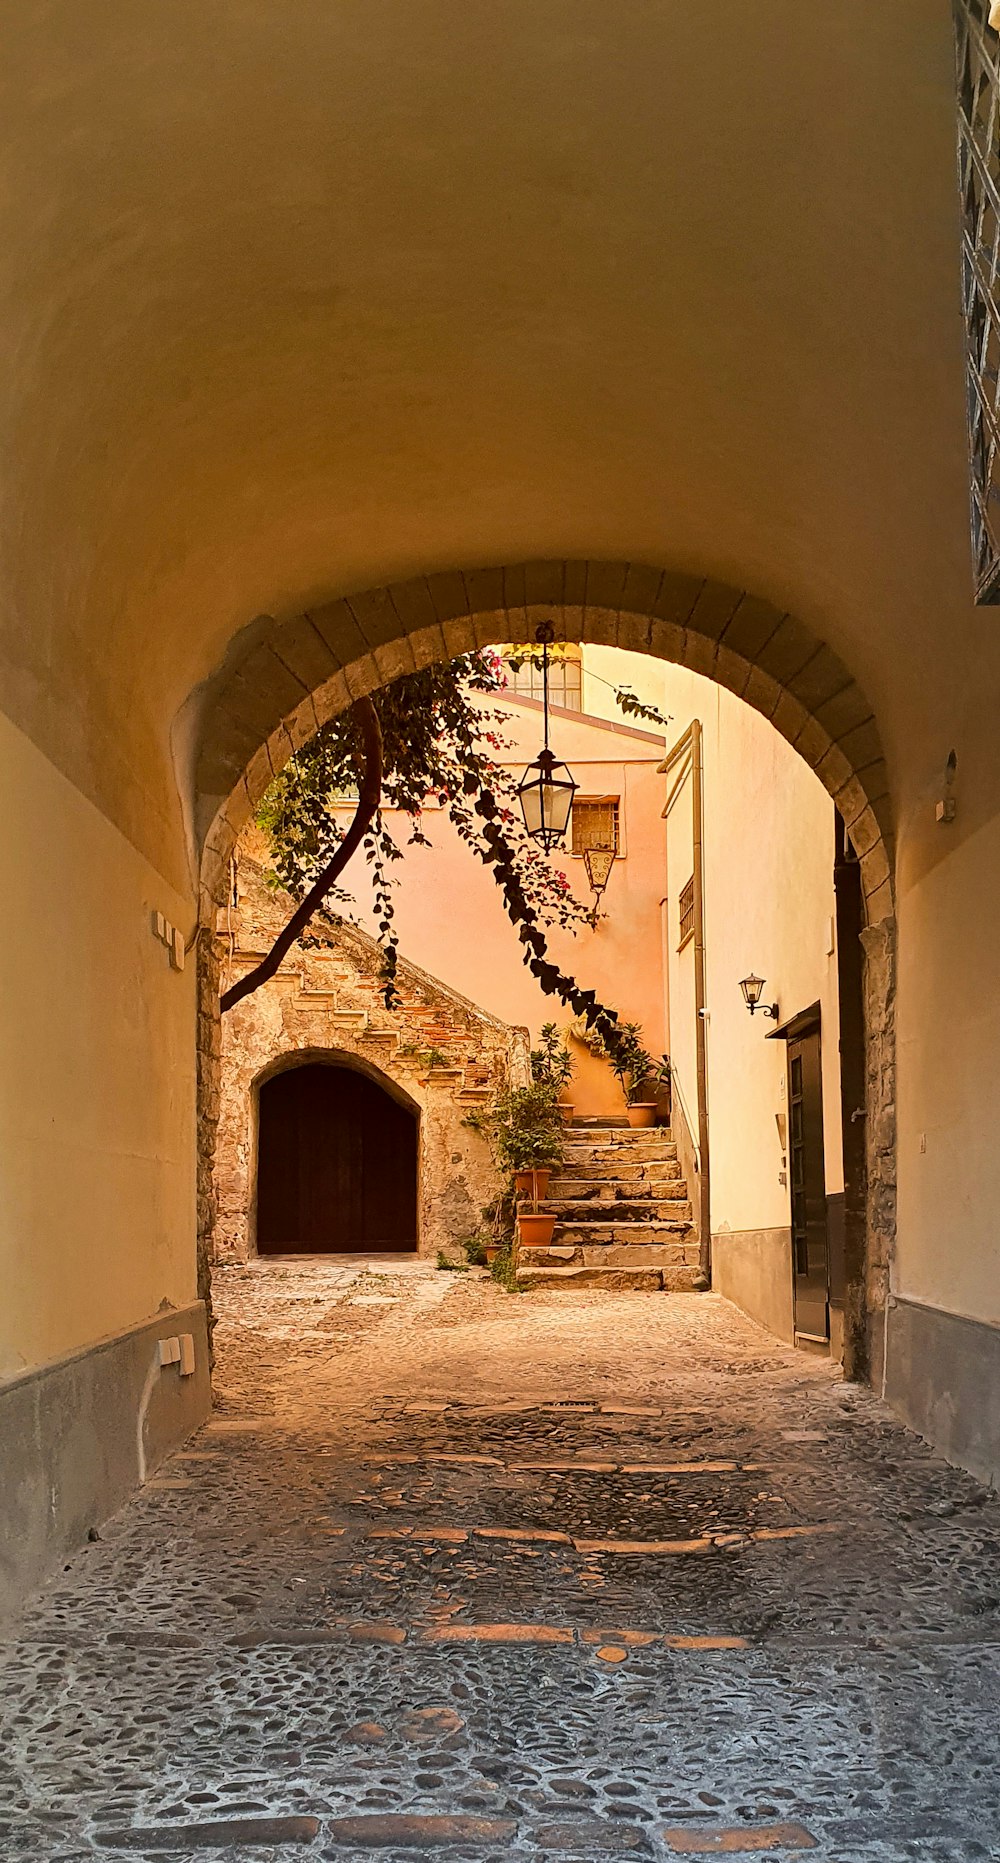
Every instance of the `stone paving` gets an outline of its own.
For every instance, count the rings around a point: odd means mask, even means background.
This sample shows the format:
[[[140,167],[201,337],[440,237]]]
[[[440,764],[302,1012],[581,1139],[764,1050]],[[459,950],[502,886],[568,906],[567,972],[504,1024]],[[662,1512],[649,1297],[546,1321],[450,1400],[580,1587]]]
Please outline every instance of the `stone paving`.
[[[301,1261],[218,1272],[217,1417],[64,1571],[1,1651],[0,1856],[4,1861],[172,1856],[174,1863],[407,1862],[429,1853],[457,1863],[578,1863],[733,1854],[851,1863],[1000,1858],[1000,1511],[992,1494],[936,1459],[866,1392],[843,1385],[825,1362],[783,1348],[714,1296],[570,1292],[507,1296],[489,1279],[384,1259],[379,1265]]]

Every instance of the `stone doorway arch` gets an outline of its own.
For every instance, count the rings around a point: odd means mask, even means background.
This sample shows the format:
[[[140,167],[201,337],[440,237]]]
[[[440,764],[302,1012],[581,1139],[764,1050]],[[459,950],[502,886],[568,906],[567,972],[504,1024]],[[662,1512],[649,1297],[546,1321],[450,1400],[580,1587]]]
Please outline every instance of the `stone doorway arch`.
[[[866,1159],[865,1259],[852,1283],[847,1321],[847,1369],[855,1375],[880,1372],[881,1329],[895,1229],[895,954],[894,825],[887,770],[874,708],[839,656],[805,624],[749,589],[641,563],[556,559],[479,569],[444,571],[353,593],[281,620],[261,615],[237,636],[224,664],[202,692],[193,775],[193,822],[200,867],[203,936],[200,1040],[202,1127],[198,1211],[205,1264],[211,1224],[211,1148],[219,969],[212,933],[237,838],[269,784],[301,744],[355,699],[417,669],[487,645],[528,640],[541,620],[552,621],[558,640],[616,646],[682,665],[727,687],[769,720],[813,770],[834,801],[859,860],[863,906]]]

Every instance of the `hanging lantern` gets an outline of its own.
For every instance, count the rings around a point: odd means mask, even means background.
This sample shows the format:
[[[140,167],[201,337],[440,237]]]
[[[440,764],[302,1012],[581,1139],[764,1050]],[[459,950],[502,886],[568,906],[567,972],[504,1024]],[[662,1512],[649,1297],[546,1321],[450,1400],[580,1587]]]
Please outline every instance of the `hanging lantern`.
[[[542,645],[544,745],[538,756],[525,772],[518,787],[518,796],[527,833],[549,852],[565,838],[570,822],[573,801],[577,785],[567,766],[556,759],[549,747],[548,647],[555,636],[551,623],[542,623],[536,631],[536,640]]]

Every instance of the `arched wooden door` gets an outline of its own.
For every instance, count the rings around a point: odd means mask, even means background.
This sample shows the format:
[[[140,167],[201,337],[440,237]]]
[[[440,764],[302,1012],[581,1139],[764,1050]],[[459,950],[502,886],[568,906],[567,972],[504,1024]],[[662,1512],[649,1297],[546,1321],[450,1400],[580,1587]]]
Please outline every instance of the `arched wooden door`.
[[[265,1082],[260,1091],[257,1191],[257,1245],[259,1254],[415,1250],[417,1242],[417,1119],[367,1076],[345,1067],[320,1063],[292,1068]]]

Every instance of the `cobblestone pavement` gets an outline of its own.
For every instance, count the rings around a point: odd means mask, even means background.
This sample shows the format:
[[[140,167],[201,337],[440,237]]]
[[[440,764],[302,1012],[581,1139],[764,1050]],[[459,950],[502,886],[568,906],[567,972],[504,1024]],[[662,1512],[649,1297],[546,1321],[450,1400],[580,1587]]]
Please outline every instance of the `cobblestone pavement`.
[[[358,1263],[289,1263],[219,1273],[217,1418],[64,1571],[1,1652],[0,1858],[70,1863],[97,1855],[256,1863],[297,1858],[404,1863],[428,1852],[456,1863],[576,1863],[748,1853],[837,1863],[1000,1858],[1000,1512],[993,1495],[937,1460],[866,1392],[842,1384],[824,1361],[785,1349],[714,1297],[593,1292],[506,1295],[489,1280],[387,1262],[377,1274]]]

